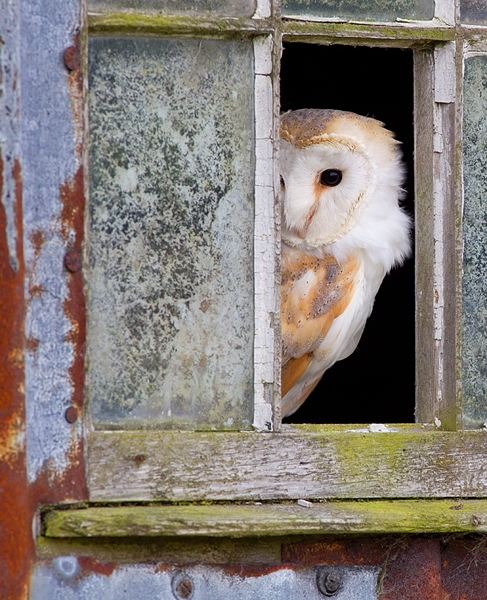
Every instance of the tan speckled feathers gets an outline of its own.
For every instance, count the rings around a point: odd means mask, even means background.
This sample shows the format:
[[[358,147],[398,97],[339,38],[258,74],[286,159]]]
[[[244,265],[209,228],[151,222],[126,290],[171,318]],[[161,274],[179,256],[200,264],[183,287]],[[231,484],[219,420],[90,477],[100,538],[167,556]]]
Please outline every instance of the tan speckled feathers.
[[[358,270],[358,263],[352,258],[342,268],[332,256],[326,255],[322,258],[317,258],[295,251],[291,251],[283,254],[283,265],[281,295],[282,334],[283,350],[282,393],[286,394],[302,376],[312,360],[314,351],[318,348],[328,332],[333,322],[349,305],[354,289],[354,279]]]
[[[291,111],[281,116],[281,127],[280,131],[281,139],[285,140],[297,148],[305,148],[319,143],[323,137],[331,134],[348,135],[359,138],[364,142],[373,141],[396,143],[391,132],[384,128],[382,123],[374,119],[338,110],[322,110],[302,109],[297,111]]]

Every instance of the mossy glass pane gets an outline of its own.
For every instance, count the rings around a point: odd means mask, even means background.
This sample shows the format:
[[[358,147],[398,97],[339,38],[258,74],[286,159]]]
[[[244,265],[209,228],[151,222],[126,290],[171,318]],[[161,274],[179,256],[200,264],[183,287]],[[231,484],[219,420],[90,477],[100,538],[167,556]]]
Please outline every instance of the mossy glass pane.
[[[460,4],[461,18],[461,22],[468,24],[487,24],[487,4],[486,0],[461,0]]]
[[[254,172],[253,63],[251,41],[100,37],[89,40],[90,214],[88,288],[88,385],[91,414],[96,428],[156,427],[231,429],[249,428],[252,420],[253,392],[253,202]]]
[[[124,12],[128,11],[136,13],[140,12],[144,13],[149,12],[161,14],[203,15],[240,16],[246,16],[250,17],[254,14],[256,6],[256,0],[88,0],[88,10],[93,11]]]
[[[487,170],[487,67],[487,56],[477,56],[465,60],[464,101],[463,127],[464,131],[463,157],[464,169],[464,204],[463,227],[464,245],[463,272],[463,414],[465,428],[479,428],[487,421]]]
[[[434,15],[434,0],[282,0],[282,11],[283,15],[331,18],[348,19],[368,21],[392,21],[398,18],[403,18],[419,20],[431,20]]]

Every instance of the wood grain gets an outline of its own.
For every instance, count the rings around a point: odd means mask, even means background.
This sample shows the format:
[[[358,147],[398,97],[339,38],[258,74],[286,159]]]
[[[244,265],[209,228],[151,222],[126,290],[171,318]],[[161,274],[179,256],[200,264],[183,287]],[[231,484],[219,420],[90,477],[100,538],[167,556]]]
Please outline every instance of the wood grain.
[[[309,508],[303,508],[296,503],[279,505],[212,505],[93,507],[83,509],[61,510],[51,510],[43,516],[43,536],[51,538],[100,537],[152,537],[156,536],[243,537],[276,536],[299,534],[321,534],[325,533],[354,534],[399,534],[420,532],[429,533],[487,532],[487,500],[459,501],[398,500],[400,501],[337,502],[313,503]]]
[[[329,430],[325,427],[306,427],[302,430],[287,426],[282,433],[158,432],[93,432],[88,439],[88,478],[91,501],[213,501],[315,499],[338,498],[376,498],[481,497],[487,495],[487,433],[482,431],[456,433],[422,430],[421,425],[413,432],[394,427],[395,433],[371,433],[364,429],[353,432]]]

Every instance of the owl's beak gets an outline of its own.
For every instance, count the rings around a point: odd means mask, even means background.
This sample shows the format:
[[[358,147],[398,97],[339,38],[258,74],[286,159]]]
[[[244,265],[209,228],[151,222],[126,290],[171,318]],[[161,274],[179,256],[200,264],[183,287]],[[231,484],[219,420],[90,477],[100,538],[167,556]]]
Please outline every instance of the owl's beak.
[[[318,208],[318,204],[316,202],[312,207],[305,219],[302,225],[296,227],[296,232],[300,238],[304,239],[305,238],[312,221],[316,213]]]

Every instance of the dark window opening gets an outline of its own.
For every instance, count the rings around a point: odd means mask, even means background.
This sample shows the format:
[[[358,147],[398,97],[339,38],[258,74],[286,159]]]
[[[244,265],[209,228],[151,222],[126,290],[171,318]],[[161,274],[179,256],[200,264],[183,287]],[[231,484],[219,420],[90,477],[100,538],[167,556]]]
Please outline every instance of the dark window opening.
[[[318,386],[299,410],[284,422],[293,423],[387,423],[414,422],[415,390],[415,336],[414,259],[412,256],[402,267],[391,272],[384,280],[375,301],[374,308],[357,348],[351,356],[337,363],[326,372]],[[339,46],[323,46],[288,42],[284,47],[281,71],[281,108],[282,112],[303,108],[329,108],[353,112],[380,120],[401,141],[407,172],[405,184],[406,196],[403,203],[410,215],[414,214],[413,147],[413,56],[410,50]]]

